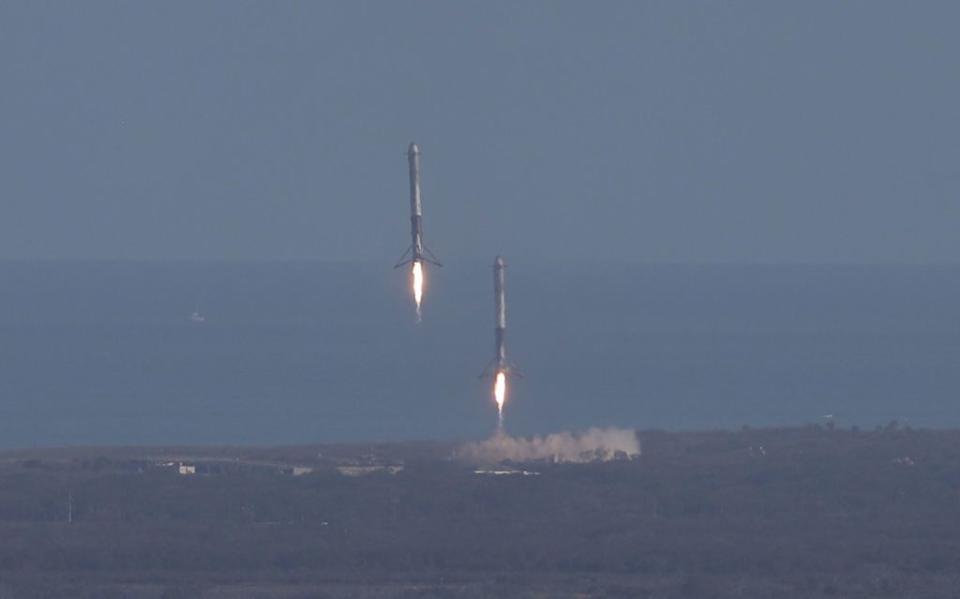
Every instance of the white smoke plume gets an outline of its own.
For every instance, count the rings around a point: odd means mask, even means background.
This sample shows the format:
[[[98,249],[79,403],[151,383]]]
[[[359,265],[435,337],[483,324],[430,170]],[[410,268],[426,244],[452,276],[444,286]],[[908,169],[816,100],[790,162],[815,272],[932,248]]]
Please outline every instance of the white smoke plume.
[[[580,433],[564,432],[528,438],[511,437],[500,431],[485,441],[467,444],[459,449],[458,456],[463,459],[493,463],[509,460],[518,462],[546,460],[554,462],[569,462],[580,463],[618,459],[631,459],[640,455],[641,450],[639,441],[634,430],[610,428],[592,428]]]

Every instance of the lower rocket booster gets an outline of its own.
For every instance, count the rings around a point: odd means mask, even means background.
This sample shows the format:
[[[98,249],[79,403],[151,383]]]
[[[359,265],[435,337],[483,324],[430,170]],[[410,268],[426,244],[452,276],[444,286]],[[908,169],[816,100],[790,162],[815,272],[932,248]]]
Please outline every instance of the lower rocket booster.
[[[521,376],[507,360],[505,343],[506,321],[505,274],[506,264],[502,256],[497,256],[494,262],[493,271],[495,315],[495,356],[481,376],[496,376],[499,372],[509,376]]]

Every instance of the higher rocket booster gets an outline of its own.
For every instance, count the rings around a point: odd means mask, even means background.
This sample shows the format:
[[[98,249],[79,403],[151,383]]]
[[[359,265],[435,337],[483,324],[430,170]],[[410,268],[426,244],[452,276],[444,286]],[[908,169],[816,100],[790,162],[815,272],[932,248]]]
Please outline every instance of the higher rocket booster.
[[[437,266],[442,266],[430,250],[423,244],[422,210],[420,180],[420,149],[416,143],[410,142],[407,153],[409,173],[410,200],[411,243],[395,267],[396,268],[408,263],[421,263],[428,262]]]

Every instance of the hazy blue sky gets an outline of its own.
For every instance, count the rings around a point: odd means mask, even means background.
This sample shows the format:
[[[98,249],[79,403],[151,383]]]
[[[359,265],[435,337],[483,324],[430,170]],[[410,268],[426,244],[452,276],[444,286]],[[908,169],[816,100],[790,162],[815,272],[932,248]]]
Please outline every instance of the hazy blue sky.
[[[428,244],[447,261],[507,254],[519,260],[537,260],[893,262],[960,261],[960,4],[953,2],[506,2],[51,2],[2,0],[0,9],[0,259],[73,258],[200,259],[325,259],[393,262],[408,244],[405,145],[413,139],[423,146],[425,225]]]

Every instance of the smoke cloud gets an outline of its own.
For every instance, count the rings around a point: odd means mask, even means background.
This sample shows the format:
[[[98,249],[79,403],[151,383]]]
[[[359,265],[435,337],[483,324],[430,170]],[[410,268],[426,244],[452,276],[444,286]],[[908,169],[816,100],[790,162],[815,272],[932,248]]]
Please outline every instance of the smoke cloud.
[[[458,457],[469,460],[489,462],[515,461],[519,462],[545,460],[556,462],[569,462],[580,463],[618,459],[631,459],[640,455],[641,450],[639,441],[634,431],[629,429],[602,428],[591,428],[581,433],[563,432],[529,438],[521,438],[511,437],[500,431],[485,441],[464,445],[458,453]]]

